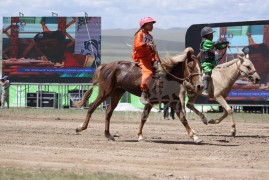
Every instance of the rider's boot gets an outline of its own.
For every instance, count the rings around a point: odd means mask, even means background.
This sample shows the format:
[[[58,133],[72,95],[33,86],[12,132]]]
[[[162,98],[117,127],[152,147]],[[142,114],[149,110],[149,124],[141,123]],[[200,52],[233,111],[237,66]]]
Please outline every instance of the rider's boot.
[[[203,78],[204,89],[203,90],[202,94],[208,96],[208,88],[209,82],[211,78],[210,75],[205,75]]]
[[[148,104],[149,104],[148,93],[148,91],[142,91],[142,93],[140,99],[141,103],[145,105]]]

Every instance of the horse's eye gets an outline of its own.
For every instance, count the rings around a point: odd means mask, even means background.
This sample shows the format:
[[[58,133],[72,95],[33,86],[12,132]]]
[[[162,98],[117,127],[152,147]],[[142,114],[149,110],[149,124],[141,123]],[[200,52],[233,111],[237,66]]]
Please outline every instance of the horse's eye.
[[[194,67],[192,66],[190,66],[189,69],[192,73],[194,71]]]
[[[251,70],[251,67],[250,66],[246,66],[248,70]]]

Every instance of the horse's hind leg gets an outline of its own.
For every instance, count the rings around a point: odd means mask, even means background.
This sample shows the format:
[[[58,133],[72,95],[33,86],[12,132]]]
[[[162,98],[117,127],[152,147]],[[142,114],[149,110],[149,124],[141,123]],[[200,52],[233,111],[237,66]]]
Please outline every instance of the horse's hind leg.
[[[117,105],[120,99],[124,93],[126,91],[119,89],[121,90],[116,89],[118,90],[115,90],[111,96],[111,101],[106,111],[105,126],[105,136],[108,140],[112,140],[115,141],[114,137],[111,135],[109,130],[110,128],[110,119],[113,113],[113,112]]]
[[[76,132],[78,133],[86,129],[87,129],[88,125],[89,122],[92,114],[99,105],[109,96],[110,92],[105,92],[100,90],[101,88],[100,86],[99,88],[99,92],[97,97],[95,101],[92,102],[89,106],[89,107],[86,118],[84,122],[80,127],[76,128]]]
[[[197,135],[194,130],[190,127],[186,118],[186,116],[182,107],[181,106],[180,102],[176,103],[171,104],[171,105],[176,111],[176,113],[179,118],[181,122],[184,126],[185,127],[187,132],[190,137],[191,138],[193,139],[195,143],[201,143],[202,141]]]
[[[137,133],[138,137],[138,141],[141,142],[145,142],[144,138],[142,134],[143,127],[146,121],[153,106],[149,104],[147,105],[145,105],[141,118],[141,121],[139,126],[138,135]]]
[[[235,136],[236,134],[236,126],[233,116],[233,111],[229,105],[227,103],[225,99],[221,96],[214,99],[224,108],[224,112],[223,116],[218,119],[208,121],[210,122],[208,123],[215,124],[219,124],[222,120],[228,116],[230,119],[232,123],[231,136]]]

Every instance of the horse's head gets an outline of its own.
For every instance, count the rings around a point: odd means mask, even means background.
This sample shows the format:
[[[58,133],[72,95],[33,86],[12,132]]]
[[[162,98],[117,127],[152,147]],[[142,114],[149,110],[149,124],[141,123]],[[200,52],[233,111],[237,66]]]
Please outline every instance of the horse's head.
[[[203,90],[204,86],[202,79],[202,70],[199,60],[194,56],[194,52],[192,48],[188,48],[183,52],[187,53],[186,63],[187,67],[187,68],[184,69],[184,77],[189,77],[189,83],[184,83],[186,88],[189,90],[195,91],[196,92],[200,92]]]
[[[172,57],[167,58],[162,60],[163,67],[163,71],[171,76],[175,79],[179,81],[183,81],[183,85],[189,90],[193,91],[198,92],[202,91],[203,87],[201,68],[199,61],[195,58],[194,57],[194,53],[193,48],[190,47],[186,48],[183,54]]]
[[[260,77],[256,71],[256,70],[253,64],[249,58],[249,57],[248,53],[245,57],[245,54],[243,52],[239,52],[238,55],[238,57],[239,61],[235,63],[237,63],[237,68],[239,69],[241,77],[247,77],[251,82],[255,84],[259,82],[260,81]]]

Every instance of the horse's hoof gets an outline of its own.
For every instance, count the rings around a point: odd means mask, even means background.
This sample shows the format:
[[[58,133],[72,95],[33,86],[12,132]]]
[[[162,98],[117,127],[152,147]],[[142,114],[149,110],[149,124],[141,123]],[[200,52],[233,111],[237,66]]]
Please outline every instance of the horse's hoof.
[[[146,142],[145,139],[138,139],[138,142],[142,143]]]
[[[234,137],[236,136],[236,131],[231,131],[231,136]]]
[[[199,144],[204,141],[197,136],[195,136],[194,139],[193,139],[196,144]]]
[[[82,131],[81,130],[80,128],[76,128],[75,132],[76,130],[76,134],[80,134],[78,133]]]
[[[146,142],[142,134],[141,134],[139,135],[138,136],[138,142]]]
[[[113,136],[109,135],[110,136],[106,136],[109,142],[110,141],[115,141],[115,138]]]
[[[212,119],[207,122],[209,124],[215,124],[215,120]]]
[[[208,125],[208,123],[207,119],[202,119],[202,122],[206,125]]]

